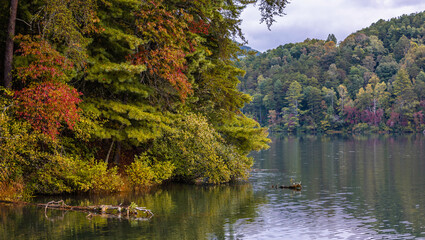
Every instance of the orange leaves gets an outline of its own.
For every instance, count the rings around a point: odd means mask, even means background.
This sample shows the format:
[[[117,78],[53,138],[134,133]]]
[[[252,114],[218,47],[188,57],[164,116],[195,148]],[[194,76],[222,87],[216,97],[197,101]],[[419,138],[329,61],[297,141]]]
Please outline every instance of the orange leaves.
[[[73,69],[73,63],[64,57],[47,42],[38,36],[33,38],[21,35],[16,37],[20,42],[19,48],[16,52],[20,54],[21,66],[16,67],[16,73],[19,79],[24,83],[30,86],[15,92],[15,97],[16,113],[20,118],[28,121],[34,129],[43,133],[55,139],[63,123],[66,123],[71,130],[79,118],[79,109],[77,106],[81,101],[79,97],[81,95],[74,88],[64,83],[68,80],[67,72]]]
[[[194,51],[197,43],[195,39],[194,32],[190,31],[188,24],[193,22],[193,17],[181,9],[175,10],[168,10],[161,0],[155,0],[144,4],[139,12],[135,13],[137,20],[138,35],[147,42],[143,45],[139,47],[139,52],[131,56],[133,64],[143,64],[147,66],[149,75],[168,81],[176,90],[183,101],[192,91],[191,84],[185,74],[187,66],[186,55]]]
[[[72,129],[74,125],[79,119],[79,112],[80,110],[77,105],[81,102],[80,95],[74,88],[62,83],[44,82],[16,92],[14,97],[17,110],[16,113],[19,117],[28,121],[35,130],[40,131],[54,139],[55,139],[63,123],[67,124],[68,128]]]
[[[210,26],[209,24],[202,20],[198,20],[200,21],[191,21],[189,25],[189,29],[192,33],[208,35]]]
[[[147,68],[150,75],[159,77],[168,81],[179,93],[181,98],[185,99],[190,92],[191,94],[191,85],[188,81],[187,77],[184,73],[186,61],[184,52],[182,50],[173,48],[171,47],[165,46],[161,49],[150,50],[142,50],[137,54],[134,55],[133,64],[144,64]]]
[[[30,63],[24,66],[16,68],[16,73],[19,79],[24,82],[37,80],[50,81],[64,81],[68,78],[65,73],[73,69],[73,63],[64,57],[50,45],[47,41],[43,40],[38,36],[34,37],[35,41],[28,35],[20,35],[15,38],[20,41],[19,48],[16,52],[22,54],[19,56],[25,57]]]

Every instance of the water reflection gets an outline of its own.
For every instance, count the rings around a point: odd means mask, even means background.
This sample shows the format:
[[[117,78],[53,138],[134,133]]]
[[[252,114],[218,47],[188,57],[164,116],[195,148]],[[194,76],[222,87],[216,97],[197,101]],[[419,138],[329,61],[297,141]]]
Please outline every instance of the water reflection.
[[[154,212],[155,216],[150,221],[138,221],[111,219],[105,219],[100,217],[86,218],[87,214],[79,212],[64,212],[53,210],[48,210],[48,219],[44,215],[44,210],[33,207],[15,206],[0,206],[0,239],[199,239],[212,238],[217,239],[234,238],[233,229],[234,224],[241,219],[254,219],[257,215],[255,205],[265,202],[263,197],[254,197],[253,186],[245,182],[244,184],[204,187],[200,186],[178,185],[169,186],[150,194],[132,194],[107,196],[71,197],[64,199],[67,204],[86,206],[90,205],[105,204],[118,205],[122,203],[134,202],[140,206],[145,206]],[[45,202],[50,201],[52,198],[41,198],[36,201]]]
[[[303,188],[302,195],[296,198],[283,195],[275,201],[269,202],[273,207],[268,206],[263,209],[272,209],[265,219],[270,222],[285,226],[285,230],[274,231],[274,237],[278,236],[286,238],[300,234],[304,236],[323,238],[358,238],[362,239],[370,237],[395,239],[421,237],[425,237],[425,158],[424,137],[420,135],[410,135],[408,136],[372,136],[346,137],[324,136],[284,137],[274,139],[271,149],[255,155],[255,159],[263,159],[256,162],[255,168],[276,168],[281,171],[273,177],[263,178],[253,177],[254,188],[268,185],[276,181],[287,182],[292,178],[303,181]],[[262,232],[254,237],[263,238],[269,238]],[[277,226],[269,223],[269,228],[276,230]],[[286,230],[289,235],[283,234]]]
[[[169,185],[148,194],[129,194],[106,196],[74,196],[65,198],[66,203],[70,205],[128,204],[132,202],[152,210],[156,215],[149,221],[132,221],[95,217],[89,220],[84,213],[49,211],[46,219],[43,209],[19,206],[10,207],[0,205],[0,239],[302,239],[409,239],[425,237],[425,138],[421,134],[407,136],[325,136],[275,137],[270,149],[253,155],[256,161],[249,183],[209,187],[182,185]],[[303,183],[303,190],[299,192],[283,189],[273,189],[272,185],[288,185],[291,178]],[[41,202],[63,199],[64,197],[53,199],[49,197],[36,199]]]

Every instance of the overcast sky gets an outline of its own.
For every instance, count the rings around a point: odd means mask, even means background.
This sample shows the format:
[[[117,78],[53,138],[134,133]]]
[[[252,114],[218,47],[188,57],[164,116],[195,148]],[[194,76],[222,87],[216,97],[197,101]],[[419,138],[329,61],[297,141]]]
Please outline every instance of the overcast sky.
[[[326,39],[329,33],[333,33],[340,42],[350,34],[356,31],[369,26],[380,19],[387,20],[405,14],[420,12],[425,10],[425,0],[292,0],[285,10],[286,16],[276,18],[276,22],[272,26],[270,32],[265,24],[259,24],[260,15],[258,10],[251,6],[246,9],[242,15],[243,22],[241,26],[250,47],[260,51],[265,51],[287,43],[301,42],[308,38]]]

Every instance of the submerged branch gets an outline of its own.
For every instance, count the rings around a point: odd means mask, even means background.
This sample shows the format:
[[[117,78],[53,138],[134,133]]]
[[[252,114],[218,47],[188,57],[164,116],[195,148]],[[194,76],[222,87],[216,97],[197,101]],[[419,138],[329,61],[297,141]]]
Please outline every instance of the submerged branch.
[[[65,204],[63,200],[57,201],[51,201],[46,204],[40,204],[24,202],[14,201],[8,201],[0,200],[0,203],[9,204],[34,205],[32,206],[43,207],[45,210],[45,215],[47,219],[47,209],[53,209],[67,211],[76,211],[89,213],[87,217],[97,216],[109,218],[125,218],[135,220],[147,220],[154,216],[154,215],[150,210],[143,207],[139,207],[133,203],[128,206],[101,205],[87,206],[70,206]],[[146,215],[141,216],[141,211]]]

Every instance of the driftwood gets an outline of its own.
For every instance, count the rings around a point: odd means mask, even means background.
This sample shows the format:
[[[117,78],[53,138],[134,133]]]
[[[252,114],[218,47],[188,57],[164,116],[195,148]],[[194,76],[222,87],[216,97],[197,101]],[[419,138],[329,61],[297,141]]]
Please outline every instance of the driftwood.
[[[0,201],[0,203],[10,204],[31,205],[39,207],[43,207],[45,210],[45,215],[48,219],[47,213],[47,209],[53,209],[67,211],[76,211],[90,213],[86,216],[89,218],[96,216],[104,217],[109,218],[122,218],[140,220],[147,220],[151,218],[154,214],[150,210],[143,207],[139,207],[133,203],[129,206],[125,206],[117,205],[119,206],[109,205],[81,206],[70,206],[65,204],[63,200],[58,201],[52,201],[45,204],[40,204],[24,202]],[[144,213],[143,215],[140,213]]]
[[[297,191],[301,191],[302,187],[301,183],[292,183],[292,185],[284,186],[286,185],[277,186],[279,185],[272,185],[272,189],[273,188],[289,189]]]

